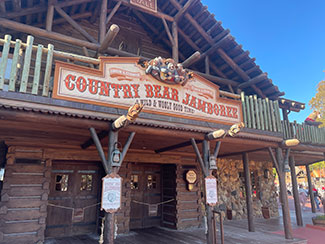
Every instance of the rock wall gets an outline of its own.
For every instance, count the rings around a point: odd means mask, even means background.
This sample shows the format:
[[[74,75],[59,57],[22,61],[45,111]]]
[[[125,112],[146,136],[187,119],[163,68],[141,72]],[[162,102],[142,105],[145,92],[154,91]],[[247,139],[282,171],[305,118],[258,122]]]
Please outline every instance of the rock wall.
[[[242,219],[247,217],[246,199],[243,172],[243,164],[241,160],[218,159],[218,170],[214,173],[218,180],[218,196],[219,204],[217,208],[226,212],[226,216],[232,215],[232,219]],[[259,218],[263,218],[262,207],[268,207],[270,217],[278,216],[277,194],[274,182],[274,178],[272,166],[272,163],[265,163],[250,161],[249,164],[249,168],[251,172],[251,179],[256,185],[256,192],[253,196],[254,217]],[[268,172],[268,178],[264,177],[264,173],[267,168]]]

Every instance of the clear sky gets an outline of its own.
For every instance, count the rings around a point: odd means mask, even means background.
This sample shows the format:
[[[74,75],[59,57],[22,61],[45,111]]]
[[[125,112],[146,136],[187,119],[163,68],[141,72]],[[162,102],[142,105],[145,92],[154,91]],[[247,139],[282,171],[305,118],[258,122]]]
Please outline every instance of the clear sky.
[[[278,86],[280,91],[287,93],[282,97],[289,99],[298,101],[306,104],[306,109],[298,113],[292,111],[289,117],[290,121],[297,120],[300,124],[311,112],[310,108],[308,104],[311,98],[315,96],[317,84],[325,77],[323,70],[325,70],[324,60],[325,56],[325,0],[239,0],[202,0],[203,4],[208,6],[208,10],[213,13],[218,21],[222,21],[222,26],[226,29],[228,28],[238,44],[242,44],[244,50],[249,50],[251,58],[256,57],[256,64],[260,66],[261,70],[268,73],[268,77]]]

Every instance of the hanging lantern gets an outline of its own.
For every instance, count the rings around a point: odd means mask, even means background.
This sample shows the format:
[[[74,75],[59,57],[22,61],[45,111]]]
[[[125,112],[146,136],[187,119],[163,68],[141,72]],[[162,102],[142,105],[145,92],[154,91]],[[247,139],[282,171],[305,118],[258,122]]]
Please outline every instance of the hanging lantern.
[[[111,158],[111,165],[114,167],[120,167],[121,165],[121,153],[117,146],[117,143],[115,143],[114,146],[114,150],[112,151]]]
[[[290,169],[288,160],[285,160],[284,163],[283,172],[290,172]]]
[[[212,156],[210,156],[209,159],[209,169],[212,170],[216,170],[217,168],[216,157]]]

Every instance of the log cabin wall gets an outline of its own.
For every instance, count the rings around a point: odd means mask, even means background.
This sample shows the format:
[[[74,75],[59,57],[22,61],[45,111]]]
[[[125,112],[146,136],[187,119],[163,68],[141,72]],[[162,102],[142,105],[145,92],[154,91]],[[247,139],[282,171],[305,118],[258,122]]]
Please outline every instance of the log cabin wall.
[[[0,242],[4,244],[11,243],[43,243],[44,237],[44,232],[46,225],[47,205],[49,190],[51,169],[51,160],[42,161],[42,150],[38,149],[29,151],[30,152],[16,150],[15,148],[10,148],[7,157],[7,164],[5,170],[3,189],[1,193],[0,212]]]
[[[183,229],[191,227],[199,227],[201,223],[202,219],[201,202],[201,177],[200,169],[192,162],[195,160],[182,159],[182,164],[178,164],[176,168],[176,192],[177,205],[176,207],[177,211],[176,215],[177,217],[177,221],[176,225],[177,229]],[[188,184],[185,178],[186,172],[189,170],[194,170],[197,174],[197,180],[192,191],[188,191]]]
[[[131,165],[130,163],[123,163],[118,173],[123,179],[122,186],[122,191],[121,208],[116,214],[117,228],[117,232],[118,234],[122,233],[126,233],[129,232],[130,214],[130,206],[131,200],[130,196],[131,194],[130,181],[131,177],[131,173],[130,169]]]

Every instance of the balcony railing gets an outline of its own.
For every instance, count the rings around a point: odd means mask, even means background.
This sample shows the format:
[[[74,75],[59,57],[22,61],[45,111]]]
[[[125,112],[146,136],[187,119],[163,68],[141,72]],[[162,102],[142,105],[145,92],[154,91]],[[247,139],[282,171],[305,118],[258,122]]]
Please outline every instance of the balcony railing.
[[[54,46],[50,43],[47,48],[42,45],[33,45],[34,38],[31,36],[26,37],[28,42],[24,43],[20,40],[12,41],[11,35],[5,35],[5,39],[0,39],[0,47],[2,47],[0,66],[0,90],[32,94],[34,95],[51,97],[51,93],[53,86],[53,78],[52,74],[54,59],[59,59],[92,67],[99,64],[99,59],[92,58],[54,50]],[[319,128],[303,124],[291,123],[287,121],[281,121],[279,105],[278,101],[269,100],[268,98],[264,99],[259,98],[255,95],[246,96],[242,92],[241,97],[245,127],[253,129],[281,133],[284,139],[295,138],[299,139],[303,143],[325,145],[325,128]],[[230,94],[227,92],[220,91],[220,94],[230,97],[237,98],[238,95]]]

